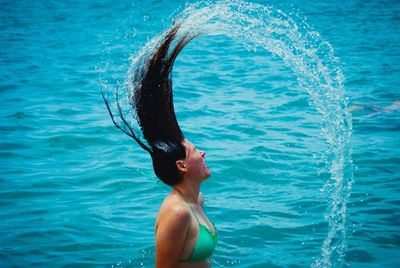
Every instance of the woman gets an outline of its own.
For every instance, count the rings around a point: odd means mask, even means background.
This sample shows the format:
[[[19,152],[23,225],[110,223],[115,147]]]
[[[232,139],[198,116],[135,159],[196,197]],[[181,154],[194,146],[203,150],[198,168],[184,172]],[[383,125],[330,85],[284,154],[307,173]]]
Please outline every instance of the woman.
[[[145,142],[139,138],[124,116],[118,98],[118,91],[116,96],[117,112],[121,120],[120,124],[116,122],[107,99],[103,96],[107,108],[115,126],[131,137],[145,150],[151,155],[155,175],[168,185],[172,186],[172,191],[165,199],[161,206],[156,222],[155,234],[156,246],[156,267],[210,267],[210,259],[217,242],[217,236],[215,227],[207,217],[202,209],[204,202],[203,196],[200,192],[201,183],[209,177],[211,173],[205,163],[205,152],[199,150],[185,138],[178,124],[174,110],[173,102],[171,72],[174,61],[183,47],[195,37],[186,34],[178,38],[177,35],[180,25],[174,25],[161,41],[154,52],[147,58],[143,60],[143,66],[137,66],[131,84],[134,90],[130,101]]]
[[[216,245],[217,239],[215,227],[211,223],[202,210],[204,200],[200,190],[201,183],[210,176],[210,171],[205,165],[205,152],[196,149],[189,141],[184,140],[183,144],[185,148],[186,155],[185,159],[176,161],[176,165],[182,179],[174,185],[171,194],[166,198],[161,206],[156,223],[156,267],[209,267],[209,259]]]

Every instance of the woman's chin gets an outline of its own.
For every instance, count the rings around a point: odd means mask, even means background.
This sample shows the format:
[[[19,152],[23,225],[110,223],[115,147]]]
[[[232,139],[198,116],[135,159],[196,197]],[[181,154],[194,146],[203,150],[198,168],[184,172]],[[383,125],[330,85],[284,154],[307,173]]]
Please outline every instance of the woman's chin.
[[[211,172],[208,167],[206,167],[207,169],[205,173],[206,177],[207,178],[211,176]]]

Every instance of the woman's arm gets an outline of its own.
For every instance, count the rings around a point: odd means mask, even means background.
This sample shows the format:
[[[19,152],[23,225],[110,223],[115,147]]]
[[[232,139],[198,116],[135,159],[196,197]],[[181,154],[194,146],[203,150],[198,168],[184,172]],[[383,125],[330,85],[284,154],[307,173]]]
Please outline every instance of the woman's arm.
[[[186,235],[189,229],[191,221],[191,216],[188,207],[181,204],[176,204],[176,203],[167,206],[161,209],[156,227],[156,268],[163,268],[176,267],[182,252]]]

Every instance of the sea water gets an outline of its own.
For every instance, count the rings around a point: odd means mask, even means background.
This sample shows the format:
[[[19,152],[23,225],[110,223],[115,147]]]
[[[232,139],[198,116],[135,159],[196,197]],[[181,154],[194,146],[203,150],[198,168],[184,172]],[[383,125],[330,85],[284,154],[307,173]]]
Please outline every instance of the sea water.
[[[0,214],[0,266],[61,267],[93,266],[150,267],[154,266],[154,221],[160,204],[170,190],[154,177],[149,156],[131,139],[113,127],[101,98],[100,86],[112,91],[118,87],[124,88],[137,58],[146,53],[171,25],[173,20],[186,22],[183,31],[202,32],[178,56],[173,73],[174,99],[178,120],[186,137],[206,152],[212,175],[201,187],[206,199],[205,209],[216,224],[220,240],[212,260],[213,267],[396,267],[400,250],[399,222],[400,160],[398,156],[399,138],[399,68],[400,6],[397,2],[323,1],[316,3],[298,0],[289,2],[271,1],[188,2],[170,1],[69,2],[25,1],[2,3],[0,22],[1,67]]]

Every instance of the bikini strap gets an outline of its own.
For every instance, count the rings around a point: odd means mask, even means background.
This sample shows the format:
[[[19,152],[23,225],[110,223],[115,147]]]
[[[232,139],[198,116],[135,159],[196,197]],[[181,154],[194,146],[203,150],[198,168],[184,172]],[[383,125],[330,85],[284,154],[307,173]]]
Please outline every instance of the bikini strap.
[[[187,198],[186,197],[186,196],[181,193],[178,189],[174,188],[180,195],[189,206],[196,219],[199,224],[200,224],[200,222],[191,204]]]

